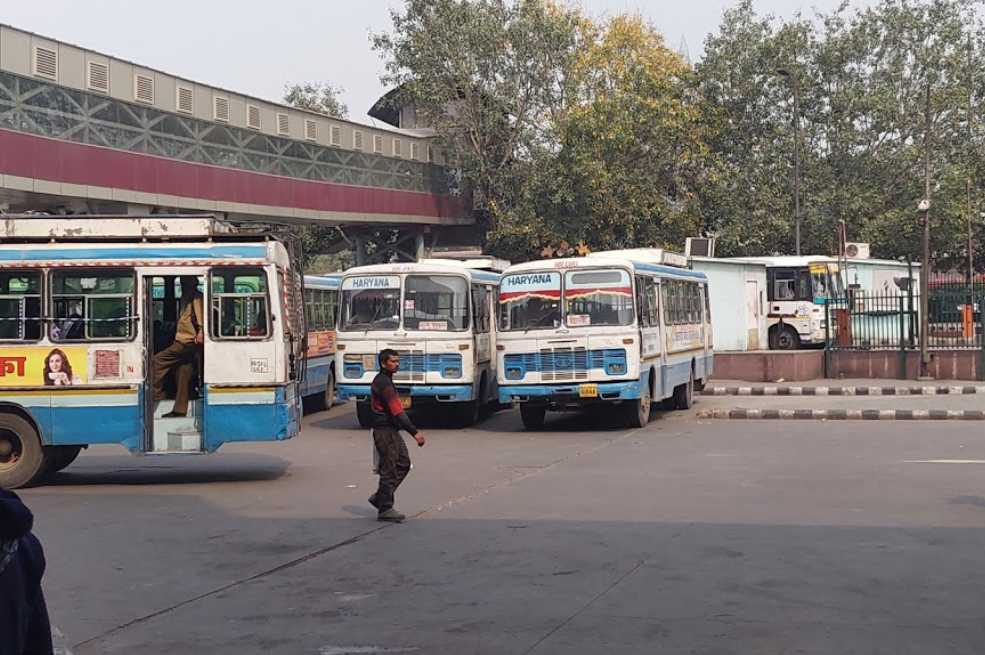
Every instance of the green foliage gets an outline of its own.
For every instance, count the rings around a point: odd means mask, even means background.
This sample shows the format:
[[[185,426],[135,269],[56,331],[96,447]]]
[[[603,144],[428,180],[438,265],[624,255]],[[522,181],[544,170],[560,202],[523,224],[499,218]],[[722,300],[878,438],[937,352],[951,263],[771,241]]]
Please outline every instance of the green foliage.
[[[338,118],[346,118],[348,114],[348,107],[341,99],[342,89],[323,82],[307,82],[299,84],[286,85],[284,92],[284,102],[294,107],[305,109]]]
[[[971,215],[976,238],[984,233],[977,203],[985,173],[985,146],[978,110],[985,93],[985,32],[976,0],[883,0],[868,9],[854,10],[846,3],[834,11],[782,21],[755,13],[752,0],[741,0],[725,12],[718,31],[707,38],[702,61],[693,69],[667,48],[657,32],[637,16],[618,16],[599,22],[553,0],[409,0],[392,14],[393,30],[372,38],[387,64],[386,83],[403,86],[403,101],[412,101],[474,193],[478,215],[489,218],[488,250],[514,260],[537,257],[545,246],[585,242],[591,249],[664,245],[679,249],[685,237],[707,231],[718,235],[718,253],[728,256],[794,252],[794,150],[801,152],[801,210],[804,253],[835,253],[837,225],[845,223],[850,241],[871,241],[876,257],[919,256],[922,215],[915,208],[924,194],[924,157],[929,157],[932,185],[932,249],[939,266],[960,266],[967,256],[967,223]]]

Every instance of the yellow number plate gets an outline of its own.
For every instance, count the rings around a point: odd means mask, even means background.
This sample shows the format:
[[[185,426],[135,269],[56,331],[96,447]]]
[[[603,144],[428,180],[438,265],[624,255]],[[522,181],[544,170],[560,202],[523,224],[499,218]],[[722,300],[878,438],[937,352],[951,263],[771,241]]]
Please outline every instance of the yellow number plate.
[[[410,409],[412,405],[412,398],[409,396],[401,396],[400,398],[402,406],[404,410]]]
[[[579,386],[579,397],[584,398],[598,398],[598,388],[596,384],[583,384]]]

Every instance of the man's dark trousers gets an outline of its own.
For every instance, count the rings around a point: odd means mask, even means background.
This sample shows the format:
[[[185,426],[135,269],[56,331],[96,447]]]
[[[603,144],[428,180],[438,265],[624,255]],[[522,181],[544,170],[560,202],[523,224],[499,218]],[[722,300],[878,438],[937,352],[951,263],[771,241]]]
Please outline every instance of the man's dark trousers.
[[[379,455],[379,485],[376,494],[376,502],[381,513],[392,508],[394,504],[394,495],[396,490],[408,474],[411,465],[408,451],[403,438],[395,427],[373,427],[373,434],[374,443]]]

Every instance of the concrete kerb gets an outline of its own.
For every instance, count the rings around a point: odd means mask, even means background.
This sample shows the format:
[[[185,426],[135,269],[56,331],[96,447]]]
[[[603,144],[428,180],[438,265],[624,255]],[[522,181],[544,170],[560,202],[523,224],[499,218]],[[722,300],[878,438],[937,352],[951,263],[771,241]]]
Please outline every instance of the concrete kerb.
[[[913,421],[917,420],[934,421],[946,420],[985,421],[985,410],[931,410],[924,409],[912,410],[890,409],[783,409],[717,408],[708,410],[702,410],[697,413],[698,418],[709,419],[754,420],[882,420]]]
[[[985,385],[922,386],[769,386],[755,385],[757,386],[709,386],[702,391],[700,395],[713,396],[917,396],[985,394]]]

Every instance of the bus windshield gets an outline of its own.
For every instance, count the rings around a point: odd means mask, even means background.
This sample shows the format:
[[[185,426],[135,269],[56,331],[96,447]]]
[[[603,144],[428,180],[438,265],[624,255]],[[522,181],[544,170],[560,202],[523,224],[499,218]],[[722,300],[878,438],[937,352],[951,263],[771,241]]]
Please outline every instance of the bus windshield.
[[[393,330],[399,328],[400,276],[379,275],[381,276],[360,276],[345,279],[342,286],[342,305],[341,328],[345,330]]]
[[[632,283],[628,272],[620,270],[591,270],[566,272],[564,297],[565,303],[565,321],[569,327],[631,325],[634,319]]]
[[[560,327],[561,322],[560,296],[561,292],[561,277],[559,272],[537,272],[516,274],[505,276],[501,282],[499,303],[500,307],[500,328],[505,331]]]
[[[469,326],[468,299],[468,284],[464,278],[448,275],[408,275],[405,281],[404,314],[404,328],[410,330],[466,330]]]

